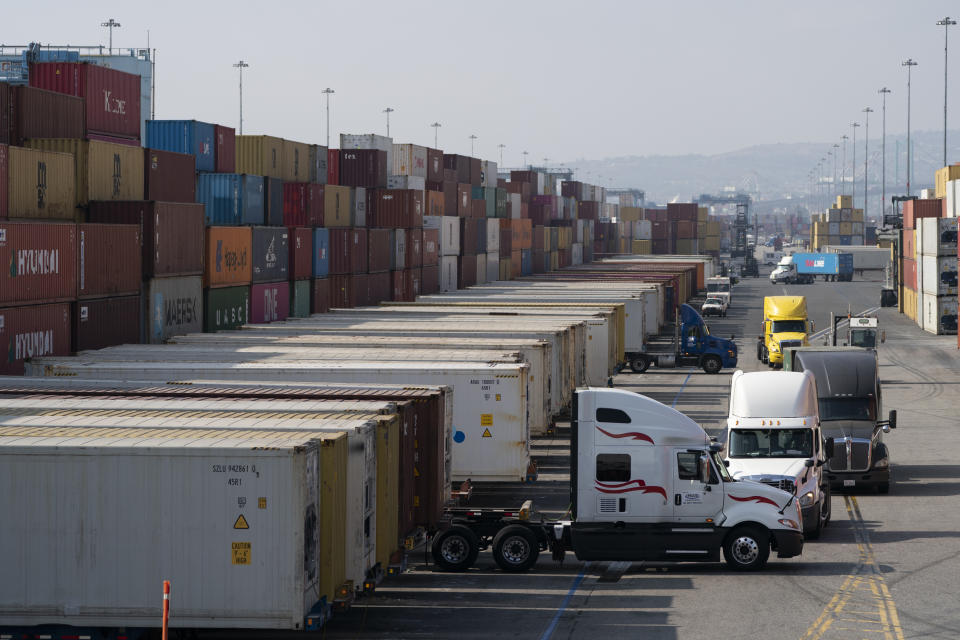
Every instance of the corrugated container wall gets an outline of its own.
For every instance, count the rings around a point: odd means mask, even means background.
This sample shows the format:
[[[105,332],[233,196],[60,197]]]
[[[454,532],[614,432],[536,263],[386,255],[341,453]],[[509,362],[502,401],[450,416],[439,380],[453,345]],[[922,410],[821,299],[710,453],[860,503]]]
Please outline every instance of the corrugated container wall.
[[[141,77],[103,66],[87,63],[52,62],[48,63],[34,63],[30,65],[29,81],[32,86],[86,99],[85,110],[86,127],[88,132],[120,137],[139,139],[141,123],[140,104]]]
[[[62,93],[24,86],[13,86],[4,83],[2,87],[9,91],[9,104],[0,97],[0,109],[7,108],[0,118],[0,142],[21,146],[26,138],[83,138],[86,134],[84,99]],[[9,115],[9,138],[3,139],[7,129],[3,128],[3,119]]]
[[[443,181],[443,153],[440,149],[427,148],[427,173],[426,177],[427,181],[438,183]]]
[[[280,282],[253,284],[251,288],[250,322],[257,324],[286,320],[289,316],[290,300],[289,282]]]
[[[310,145],[309,150],[310,176],[308,181],[315,184],[326,184],[328,179],[328,151],[327,147],[318,145]]]
[[[74,154],[75,179],[77,188],[76,195],[76,206],[85,206],[92,200],[133,200],[142,198],[144,191],[144,170],[143,151],[141,147],[90,140],[62,139],[29,139],[26,146],[57,152]]]
[[[15,99],[14,94],[13,85],[5,82],[0,84],[0,145],[8,145],[14,142],[11,136],[13,123],[11,117],[13,109],[12,105]]]
[[[74,158],[68,154],[15,147],[3,147],[0,152],[6,159],[8,178],[4,184],[8,189],[6,198],[0,202],[0,217],[32,219],[74,219],[76,214],[76,179]]]
[[[236,138],[235,129],[221,125],[214,125],[214,138],[215,142],[214,159],[215,173],[235,173],[236,161]]]
[[[144,342],[156,344],[164,342],[172,336],[200,332],[203,326],[202,312],[203,298],[201,278],[197,276],[154,278],[145,283],[145,294],[143,298],[145,334]],[[221,227],[218,231],[225,229]]]
[[[0,220],[4,220],[8,218],[8,208],[9,204],[8,200],[9,188],[9,146],[4,143],[0,143]],[[4,107],[0,104],[0,110]]]
[[[311,159],[310,145],[303,143],[287,140],[283,140],[283,171],[282,180],[290,182],[306,182],[310,180],[311,174],[310,157]]]
[[[204,241],[204,207],[198,204],[185,203],[136,201],[91,202],[88,216],[90,222],[111,224],[138,225],[142,230],[142,267],[144,279],[161,276],[199,275],[203,273]]]
[[[283,179],[284,175],[283,161],[284,153],[284,141],[280,138],[262,135],[262,136],[243,135],[236,137],[236,172]]]
[[[397,176],[414,176],[427,179],[427,165],[428,159],[426,147],[413,144],[393,144],[393,151],[392,167],[391,174]]]
[[[139,295],[80,301],[74,304],[72,343],[74,351],[96,350],[115,345],[139,343],[141,338],[141,299]]]
[[[252,230],[252,282],[273,282],[285,280],[289,277],[289,239],[287,227],[260,227],[254,226]]]
[[[323,187],[324,196],[323,209],[323,225],[327,227],[346,227],[350,226],[350,214],[351,196],[349,187],[329,184]]]
[[[387,156],[386,152],[377,150],[351,149],[347,150],[341,149],[340,156],[339,176],[341,185],[357,187],[386,188],[388,171]]]
[[[26,223],[1,223],[0,228],[0,285],[0,306],[8,305],[58,301],[69,301],[75,299],[77,287],[77,249],[76,226],[72,224]]]
[[[71,354],[71,309],[69,303],[0,308],[0,353],[5,354],[0,360],[0,375],[24,375],[24,361],[29,358],[44,356],[66,356]]]
[[[264,218],[262,224],[270,226],[277,226],[284,225],[284,184],[282,180],[276,178],[267,177],[263,178],[264,194]]]
[[[393,166],[393,147],[392,138],[387,137],[374,134],[340,134],[340,150],[354,149],[361,150],[380,150],[387,154],[385,165],[387,172],[389,172],[389,168]]]
[[[195,157],[195,171],[213,172],[216,168],[215,157],[215,125],[208,123],[191,120],[149,120],[146,124],[147,139],[145,147],[189,154]]]
[[[195,159],[192,155],[156,149],[144,149],[144,200],[169,202],[192,203],[196,201]]]
[[[326,228],[318,228],[313,229],[313,247],[312,254],[313,278],[324,278],[330,274],[330,230]]]
[[[78,298],[93,298],[139,294],[141,283],[142,238],[140,225],[131,224],[79,224],[77,230],[78,253],[77,294]]]
[[[250,286],[245,286],[234,287],[214,288],[204,290],[203,331],[210,333],[238,329],[249,322],[250,312]]]
[[[250,284],[252,277],[252,268],[251,251],[252,236],[250,227],[211,226],[205,229],[206,258],[204,268],[204,286],[208,287]]]
[[[284,183],[283,188],[284,195],[283,218],[283,224],[290,226],[323,226],[323,207],[324,203],[323,186],[311,183]]]
[[[312,266],[313,233],[310,228],[302,227],[289,227],[289,275],[292,280],[302,280],[309,279],[312,275]]]
[[[197,202],[204,205],[208,225],[262,225],[264,221],[264,193],[263,178],[257,175],[235,174],[211,174],[197,175]]]

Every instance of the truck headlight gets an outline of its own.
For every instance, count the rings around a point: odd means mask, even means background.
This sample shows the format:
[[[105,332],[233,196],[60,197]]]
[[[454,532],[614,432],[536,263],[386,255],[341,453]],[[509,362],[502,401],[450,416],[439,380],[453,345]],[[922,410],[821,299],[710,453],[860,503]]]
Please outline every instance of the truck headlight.
[[[878,469],[885,468],[889,467],[889,458],[885,457],[875,462],[874,467]]]
[[[806,492],[799,498],[800,506],[803,508],[807,507],[813,504],[814,498],[814,492]]]
[[[771,347],[771,351],[777,353],[779,352],[779,346],[776,344],[772,344]]]
[[[797,522],[793,520],[784,518],[777,520],[781,525],[797,530],[800,528]]]

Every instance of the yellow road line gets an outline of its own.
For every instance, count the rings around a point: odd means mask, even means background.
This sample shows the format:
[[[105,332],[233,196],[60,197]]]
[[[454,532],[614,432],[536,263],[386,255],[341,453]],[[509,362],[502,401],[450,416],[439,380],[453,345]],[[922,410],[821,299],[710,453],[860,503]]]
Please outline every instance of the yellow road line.
[[[816,640],[838,638],[860,637],[864,634],[874,634],[887,640],[904,640],[904,635],[893,599],[875,557],[856,497],[844,496],[846,511],[852,523],[859,556],[858,564],[854,572],[847,576],[815,622],[807,629],[802,640]]]

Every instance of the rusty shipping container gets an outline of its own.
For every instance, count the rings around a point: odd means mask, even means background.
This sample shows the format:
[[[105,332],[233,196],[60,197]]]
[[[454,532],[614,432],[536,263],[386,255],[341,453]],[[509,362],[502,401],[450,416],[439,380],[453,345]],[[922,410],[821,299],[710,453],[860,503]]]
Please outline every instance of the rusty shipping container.
[[[76,225],[72,224],[0,222],[0,281],[0,306],[6,306],[58,301],[70,301],[76,298],[77,282],[77,248]]]
[[[29,358],[44,356],[67,356],[71,354],[71,309],[69,303],[62,303],[4,308],[0,308],[0,353],[5,354],[0,360],[0,375],[24,375],[24,361]]]
[[[15,99],[14,94],[13,85],[6,83],[0,83],[0,145],[9,145],[13,141],[11,137],[12,129],[11,115],[13,109],[12,105]]]
[[[90,140],[64,139],[33,139],[25,141],[28,147],[64,153],[74,154],[74,169],[76,185],[76,206],[86,206],[90,200],[133,200],[141,198],[144,192],[144,170],[143,151],[140,147]]]
[[[205,228],[205,251],[203,287],[229,286],[248,284],[252,283],[252,236],[250,227],[237,227],[216,226]]]
[[[353,250],[353,230],[348,228],[337,228],[335,229],[329,229],[329,274],[334,275],[345,275],[354,273],[354,262],[352,254]]]
[[[140,343],[141,337],[141,299],[139,295],[116,297],[79,301],[73,305],[72,323],[72,342],[73,348],[76,352],[100,349],[115,345]]]
[[[329,184],[323,187],[323,226],[330,228],[337,227],[350,227],[350,214],[351,196],[349,187]]]
[[[312,261],[313,241],[313,230],[306,227],[289,227],[289,268],[291,280],[305,280],[311,278],[313,267]]]
[[[216,173],[235,173],[236,161],[236,134],[234,128],[214,124],[214,164]]]
[[[289,276],[289,233],[287,227],[253,226],[251,232],[251,248],[252,282],[256,283],[267,282],[273,282],[287,280]]]
[[[339,167],[339,149],[327,149],[327,184],[338,185],[340,184],[339,180],[340,176]]]
[[[142,276],[142,259],[141,226],[134,224],[78,224],[77,229],[77,248],[78,258],[77,281],[77,297],[82,299],[139,294]]]
[[[195,159],[193,155],[153,149],[144,149],[144,183],[143,200],[150,201],[192,203],[196,202]]]
[[[374,149],[344,149],[340,151],[339,174],[339,180],[341,185],[357,187],[380,188],[386,188],[388,171],[387,164],[387,152]]]
[[[368,273],[380,273],[390,271],[391,255],[391,236],[390,229],[383,229],[378,228],[367,230],[368,253]]]
[[[331,299],[331,282],[329,278],[313,278],[311,281],[311,313],[316,314],[329,312]]]
[[[421,258],[423,267],[439,265],[440,257],[440,229],[422,229],[422,243],[421,247],[422,259]]]
[[[163,343],[172,336],[200,332],[203,328],[203,290],[200,276],[177,277],[153,278],[145,283],[143,299],[144,342],[154,344]],[[217,227],[218,232],[227,228]]]
[[[460,289],[476,285],[477,265],[477,257],[474,253],[467,255],[458,256],[457,271],[458,281],[457,288]]]
[[[134,139],[139,139],[141,127],[140,98],[141,81],[140,76],[89,63],[54,62],[30,63],[29,81],[31,86],[79,97],[85,99],[85,119],[87,132]]]
[[[141,201],[95,201],[90,204],[88,218],[91,223],[138,225],[141,231],[143,279],[173,276],[202,275],[204,263],[204,213],[203,204]],[[187,156],[191,166],[194,158]]]
[[[441,191],[426,191],[425,194],[425,208],[424,206],[425,215],[436,216],[443,216],[445,208],[445,194]]]
[[[287,140],[283,140],[283,172],[282,179],[287,182],[307,182],[311,179],[310,152],[310,145],[303,143]]]
[[[480,220],[472,218],[462,218],[459,220],[460,226],[460,249],[459,253],[462,255],[477,255],[480,241],[479,224]],[[485,239],[485,230],[484,232],[484,241]]]
[[[236,172],[283,179],[283,171],[284,141],[280,138],[262,135],[243,135],[235,137],[236,151]]]
[[[443,160],[444,168],[455,172],[455,181],[459,183],[470,184],[471,180],[470,174],[471,168],[471,158],[455,154],[443,154]]]
[[[13,86],[4,84],[9,90],[9,101],[5,114],[0,116],[0,128],[4,116],[9,115],[9,138],[5,141],[1,132],[0,141],[19,146],[28,138],[82,138],[86,136],[84,99],[62,93],[26,86]],[[0,99],[0,109],[4,108],[2,99]]]
[[[73,220],[76,216],[76,183],[74,158],[70,154],[17,147],[1,146],[0,154],[6,161],[7,179],[4,184],[8,192],[0,205],[0,218],[48,220]],[[0,170],[5,165],[0,158]]]
[[[293,183],[288,183],[283,184],[283,224],[287,226],[323,226],[324,200],[324,187],[321,185],[303,182]]]

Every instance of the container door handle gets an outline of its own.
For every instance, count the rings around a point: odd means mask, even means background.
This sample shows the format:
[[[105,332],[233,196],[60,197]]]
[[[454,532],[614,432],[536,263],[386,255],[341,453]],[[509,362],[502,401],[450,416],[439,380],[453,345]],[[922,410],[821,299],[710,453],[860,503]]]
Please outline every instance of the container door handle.
[[[676,495],[675,493],[675,505],[680,506],[681,506],[682,502],[681,501],[681,494],[677,493]]]

